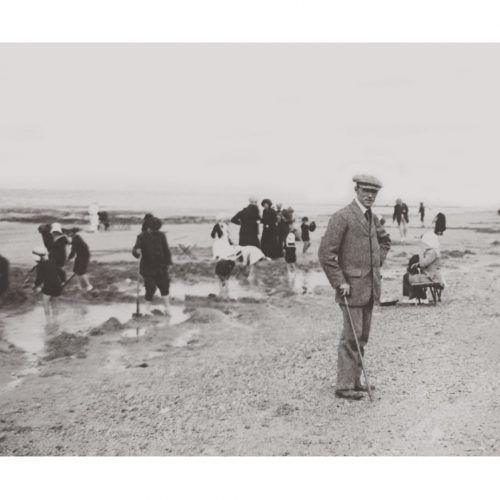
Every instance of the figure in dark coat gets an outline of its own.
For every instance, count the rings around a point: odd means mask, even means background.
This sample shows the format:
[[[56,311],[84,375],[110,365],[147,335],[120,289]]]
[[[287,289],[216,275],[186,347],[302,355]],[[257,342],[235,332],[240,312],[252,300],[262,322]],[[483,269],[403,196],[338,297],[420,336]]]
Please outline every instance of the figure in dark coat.
[[[63,268],[67,259],[67,247],[69,243],[65,235],[60,235],[55,238],[52,246],[49,252],[49,260],[53,261],[58,267]]]
[[[73,269],[74,273],[80,276],[86,274],[90,258],[90,253],[89,248],[87,244],[80,235],[76,233],[72,238],[71,246],[71,250],[67,260],[70,260],[76,257]]]
[[[278,243],[279,255],[282,256],[284,251],[285,242],[288,232],[288,224],[284,221],[283,214],[282,205],[280,202],[277,206],[277,225]]]
[[[45,247],[37,247],[32,251],[34,260],[38,263],[35,267],[36,272],[36,276],[34,284],[34,290],[42,293],[43,304],[46,320],[48,324],[57,322],[57,299],[62,293],[65,280],[65,272],[52,261],[46,259],[47,253]]]
[[[138,235],[134,246],[132,252],[135,257],[140,259],[140,273],[143,277],[146,292],[145,297],[149,311],[154,294],[157,288],[159,289],[164,302],[164,311],[165,315],[170,315],[169,289],[170,281],[168,272],[168,268],[172,263],[171,255],[165,234],[159,231],[163,223],[158,218],[154,217],[149,219],[147,229]]]
[[[264,199],[261,204],[264,208],[262,218],[263,229],[261,239],[261,249],[266,256],[272,258],[277,258],[281,256],[281,252],[279,244],[277,221],[277,213],[272,207],[272,202],[268,199]]]
[[[142,232],[146,232],[148,230],[150,221],[151,221],[153,217],[154,217],[152,213],[148,213],[146,214],[145,214],[142,225],[142,229],[141,230]]]
[[[261,219],[258,207],[256,204],[257,200],[254,198],[250,198],[248,206],[236,214],[230,221],[236,225],[240,225],[239,238],[239,246],[255,246],[260,248],[258,224]]]
[[[282,256],[286,245],[286,239],[291,230],[293,232],[294,215],[293,217],[294,211],[292,207],[288,207],[287,209],[280,210],[280,213],[278,221],[278,236],[280,252]]]
[[[90,251],[88,245],[78,233],[79,229],[73,229],[70,233],[72,237],[71,240],[71,250],[67,260],[70,260],[76,256],[73,271],[79,278],[81,288],[87,291],[91,291],[93,288],[88,279],[87,274],[88,265],[90,260]]]
[[[401,241],[406,241],[407,229],[407,225],[409,222],[409,210],[407,205],[398,197],[394,206],[393,218],[393,222],[396,221],[398,225],[399,230],[401,239]]]
[[[0,295],[1,295],[7,291],[9,287],[9,263],[7,259],[0,255]]]
[[[64,275],[64,282],[65,280],[65,274],[63,269],[67,259],[67,248],[66,248],[69,244],[67,237],[63,233],[63,229],[59,223],[53,223],[51,226],[51,235],[53,239],[53,242],[49,250],[48,257],[49,260],[55,263],[56,266],[61,269],[61,270]]]
[[[43,224],[38,227],[38,230],[42,237],[43,243],[45,247],[49,252],[53,243],[53,237],[51,233],[51,224]]]
[[[408,223],[409,221],[409,210],[407,205],[399,199],[397,201],[396,199],[396,204],[394,206],[393,218],[393,222],[396,221],[398,225],[402,223],[403,222]]]
[[[108,231],[110,227],[110,222],[109,215],[107,211],[100,211],[96,214],[98,214],[99,222],[99,230],[102,226],[105,231]]]
[[[425,207],[422,201],[420,204],[418,212],[420,215],[421,226],[424,227],[425,211]]]
[[[446,229],[446,218],[444,214],[440,212],[436,215],[436,216],[434,220],[435,224],[435,228],[434,231],[436,235],[442,235],[443,233]]]
[[[314,232],[316,228],[316,225],[314,221],[310,223],[308,217],[303,217],[301,227],[301,238],[303,242],[303,253],[305,254],[311,245],[310,238],[310,232]]]
[[[41,287],[41,292],[45,295],[52,297],[57,297],[61,295],[63,288],[63,284],[65,280],[65,276],[62,271],[53,261],[47,260],[41,260],[36,267],[36,276],[34,286],[37,287]]]

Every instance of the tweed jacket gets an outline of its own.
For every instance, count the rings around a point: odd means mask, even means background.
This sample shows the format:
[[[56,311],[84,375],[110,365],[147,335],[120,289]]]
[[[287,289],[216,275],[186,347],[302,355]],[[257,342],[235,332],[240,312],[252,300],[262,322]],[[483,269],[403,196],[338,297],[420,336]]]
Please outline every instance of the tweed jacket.
[[[391,242],[390,237],[376,217],[372,214],[371,228],[359,206],[355,200],[350,204],[332,215],[319,247],[319,260],[330,283],[336,290],[336,299],[337,303],[343,303],[343,298],[340,294],[338,286],[347,282],[351,287],[351,294],[348,298],[350,305],[355,306],[367,305],[373,296],[374,303],[378,303],[380,298],[381,280],[380,269],[390,248]]]

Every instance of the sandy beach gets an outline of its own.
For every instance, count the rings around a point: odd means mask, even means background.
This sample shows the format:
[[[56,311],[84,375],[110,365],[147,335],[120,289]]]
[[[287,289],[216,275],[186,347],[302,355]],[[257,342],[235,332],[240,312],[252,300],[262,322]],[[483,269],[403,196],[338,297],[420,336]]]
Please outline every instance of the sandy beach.
[[[295,289],[288,289],[284,261],[264,262],[258,269],[259,286],[251,286],[242,269],[230,280],[230,302],[220,302],[215,296],[218,289],[211,257],[210,220],[166,221],[164,227],[173,253],[172,282],[173,318],[133,319],[138,262],[129,253],[139,230],[136,220],[108,232],[82,233],[93,253],[89,274],[96,289],[85,295],[71,281],[62,300],[60,329],[48,332],[44,327],[41,300],[22,282],[32,265],[30,250],[41,242],[34,223],[11,218],[0,222],[0,251],[11,262],[11,289],[0,308],[0,455],[497,455],[500,450],[500,390],[497,383],[500,354],[500,217],[494,212],[462,211],[451,216],[442,241],[442,268],[448,285],[438,305],[376,307],[365,361],[375,387],[375,401],[348,402],[335,398],[336,349],[341,329],[341,314],[318,263],[317,250],[327,217],[319,218],[308,257],[300,255]],[[409,257],[419,251],[419,238],[424,230],[413,220],[407,242],[400,242],[396,227],[387,227],[394,243],[383,271],[383,298],[401,299],[401,281]],[[190,256],[179,245],[189,246]]]

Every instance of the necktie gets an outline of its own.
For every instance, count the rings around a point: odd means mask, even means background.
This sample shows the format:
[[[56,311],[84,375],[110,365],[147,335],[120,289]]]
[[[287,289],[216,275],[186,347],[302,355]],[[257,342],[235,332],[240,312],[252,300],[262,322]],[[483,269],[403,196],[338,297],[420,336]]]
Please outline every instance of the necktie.
[[[365,214],[364,214],[367,221],[371,224],[371,220],[372,216],[371,218],[372,213],[370,208],[368,208],[365,212]]]

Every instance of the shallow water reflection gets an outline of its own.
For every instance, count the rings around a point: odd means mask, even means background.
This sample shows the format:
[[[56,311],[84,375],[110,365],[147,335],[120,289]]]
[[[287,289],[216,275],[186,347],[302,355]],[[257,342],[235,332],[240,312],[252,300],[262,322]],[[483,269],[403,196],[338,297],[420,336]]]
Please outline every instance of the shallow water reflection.
[[[135,304],[129,303],[116,303],[103,305],[95,304],[60,304],[58,313],[57,326],[46,326],[44,312],[41,306],[22,314],[9,315],[0,320],[0,328],[3,333],[3,338],[10,343],[30,354],[39,354],[44,350],[45,342],[62,331],[73,334],[86,334],[90,328],[100,325],[112,317],[124,323],[130,320],[135,309]],[[183,312],[183,306],[171,306],[171,318],[162,319],[163,326],[180,324],[190,317]]]
[[[205,297],[219,294],[219,286],[218,282],[215,278],[213,281],[201,281],[197,283],[190,283],[175,281],[171,283],[170,290],[170,296],[176,299],[184,300],[186,295],[190,296]],[[259,289],[241,283],[235,279],[230,279],[228,283],[229,297],[234,299],[247,298],[252,298],[259,299],[264,297],[264,293]],[[126,280],[117,285],[118,291],[131,296],[135,296],[136,292],[136,283],[131,280]],[[141,284],[141,295],[144,293]]]

